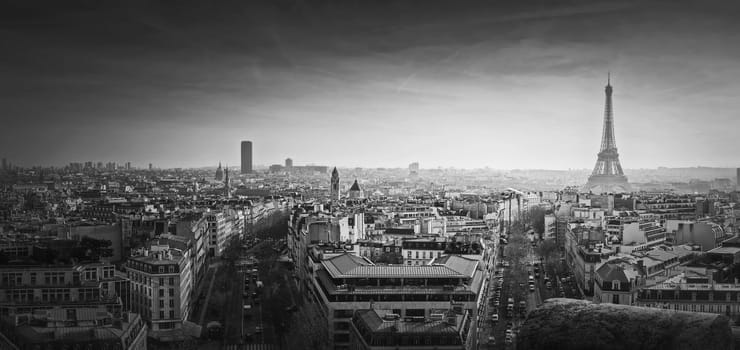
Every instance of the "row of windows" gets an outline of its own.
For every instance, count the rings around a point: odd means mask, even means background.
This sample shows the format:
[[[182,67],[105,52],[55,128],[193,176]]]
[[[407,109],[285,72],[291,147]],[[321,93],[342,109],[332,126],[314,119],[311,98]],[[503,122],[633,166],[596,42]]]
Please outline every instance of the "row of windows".
[[[155,271],[152,265],[143,263],[133,260],[129,260],[128,266],[134,268],[138,270],[143,271],[150,273],[154,272],[161,273],[177,273],[176,265],[172,264],[168,265],[159,265]]]
[[[434,258],[434,251],[421,251],[421,256],[420,258],[420,253],[419,251],[415,251],[415,259],[430,259]],[[412,251],[407,251],[407,257],[408,259],[412,259]],[[442,253],[442,251],[436,251],[436,257],[440,257]]]
[[[649,304],[643,305],[647,307],[666,309],[677,311],[705,312],[711,313],[722,314],[732,314],[732,306],[727,304],[678,304],[680,303],[672,304],[667,304],[658,303],[654,304]]]
[[[165,319],[165,311],[161,310],[160,312],[159,310],[159,319]],[[169,319],[173,319],[175,318],[175,314],[174,310],[170,310],[169,313]]]
[[[160,299],[159,302],[159,306],[160,308],[164,308],[165,305],[164,300]],[[169,307],[172,308],[174,307],[174,300],[170,299],[169,302]]]
[[[23,285],[23,272],[4,272],[1,277],[2,279],[2,284],[8,286]],[[44,272],[44,281],[45,285],[55,285],[64,284],[66,281],[66,272]],[[31,285],[36,285],[38,281],[37,278],[37,272],[30,272],[29,275]],[[80,274],[77,272],[72,272],[73,282],[79,282],[79,278]]]

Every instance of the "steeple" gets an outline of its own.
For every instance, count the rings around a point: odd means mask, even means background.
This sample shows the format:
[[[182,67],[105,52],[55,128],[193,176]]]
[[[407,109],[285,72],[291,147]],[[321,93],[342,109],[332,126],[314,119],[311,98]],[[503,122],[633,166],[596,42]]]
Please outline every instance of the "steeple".
[[[224,180],[225,186],[225,196],[228,198],[230,198],[231,194],[230,193],[230,183],[228,166],[226,166],[224,170],[224,174],[225,178]]]
[[[223,171],[222,166],[220,161],[219,164],[219,165],[215,173],[215,180],[218,181],[222,181],[223,179]]]
[[[338,171],[336,167],[335,166],[332,172],[330,186],[330,200],[334,201],[338,201],[339,200],[341,196],[340,189],[340,180]]]

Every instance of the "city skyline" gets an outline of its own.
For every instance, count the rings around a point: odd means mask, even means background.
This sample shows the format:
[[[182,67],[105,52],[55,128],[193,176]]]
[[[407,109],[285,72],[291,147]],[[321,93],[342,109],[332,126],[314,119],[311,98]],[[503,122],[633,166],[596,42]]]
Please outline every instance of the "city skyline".
[[[169,8],[159,3],[129,3],[116,8],[100,8],[92,5],[59,7],[17,3],[0,17],[9,54],[4,58],[6,79],[0,81],[6,130],[0,148],[14,165],[63,165],[73,162],[119,160],[142,166],[151,162],[162,168],[239,164],[239,141],[250,140],[254,143],[254,165],[281,164],[284,158],[341,167],[404,167],[417,160],[423,168],[590,169],[599,142],[603,110],[603,89],[607,71],[613,72],[615,128],[625,169],[702,166],[738,167],[735,152],[740,146],[736,136],[740,70],[735,67],[740,51],[728,43],[736,39],[738,6],[724,1],[700,2],[599,3],[581,2],[539,6],[535,2],[501,5],[471,2],[464,8],[435,2],[433,7],[391,1],[374,5],[310,6],[287,11],[258,2]]]

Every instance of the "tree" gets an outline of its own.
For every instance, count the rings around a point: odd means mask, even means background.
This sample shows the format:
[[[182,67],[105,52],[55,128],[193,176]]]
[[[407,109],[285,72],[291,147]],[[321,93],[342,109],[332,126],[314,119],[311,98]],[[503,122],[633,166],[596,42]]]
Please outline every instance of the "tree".
[[[95,261],[99,260],[102,257],[109,257],[113,256],[112,242],[110,240],[98,239],[83,236],[78,245],[80,249],[72,253],[72,256],[79,259],[87,259]]]
[[[549,264],[557,253],[558,249],[557,245],[554,239],[546,239],[540,243],[537,247],[537,252],[539,256],[543,258],[545,264]]]
[[[530,209],[530,223],[535,232],[540,235],[544,234],[545,226],[545,217],[546,213],[545,209],[537,206]]]
[[[291,349],[322,350],[328,348],[329,339],[328,332],[327,323],[321,316],[316,304],[312,303],[304,303],[302,307],[292,315],[289,329],[291,330],[289,336],[285,337],[286,344],[285,348]]]

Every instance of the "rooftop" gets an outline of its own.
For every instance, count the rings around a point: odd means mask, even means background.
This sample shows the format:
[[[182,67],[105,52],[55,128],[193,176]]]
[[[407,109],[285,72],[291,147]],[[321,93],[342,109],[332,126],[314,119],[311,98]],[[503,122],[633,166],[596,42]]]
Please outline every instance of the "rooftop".
[[[325,260],[321,262],[332,278],[404,278],[408,277],[413,278],[472,278],[477,267],[478,261],[454,255],[448,255],[435,259],[431,265],[375,265],[362,258],[347,253]]]

